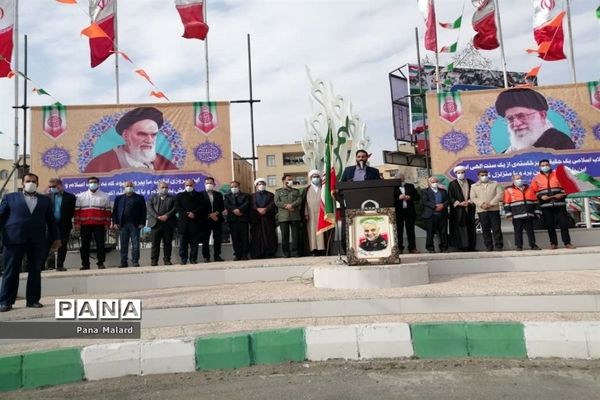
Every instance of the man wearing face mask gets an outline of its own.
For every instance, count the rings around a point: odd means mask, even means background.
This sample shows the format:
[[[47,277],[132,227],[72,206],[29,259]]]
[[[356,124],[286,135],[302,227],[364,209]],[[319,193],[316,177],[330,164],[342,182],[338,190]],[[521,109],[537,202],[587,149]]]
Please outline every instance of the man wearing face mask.
[[[356,151],[356,165],[346,167],[343,172],[341,179],[342,182],[351,181],[355,181],[376,180],[380,179],[380,174],[378,169],[371,167],[367,165],[369,154],[363,149]]]
[[[466,177],[466,167],[458,165],[453,170],[457,178],[449,184],[448,191],[450,206],[450,218],[449,216],[451,241],[454,247],[461,251],[475,251],[476,247],[476,235],[475,216],[476,210],[474,202],[470,198],[470,190],[474,182]]]
[[[146,217],[147,211],[144,197],[135,193],[133,181],[126,181],[123,186],[123,194],[119,195],[115,198],[112,220],[114,229],[119,230],[120,244],[120,256],[121,260],[119,268],[124,268],[128,267],[128,249],[130,240],[132,248],[131,255],[132,265],[139,268],[140,246],[140,230],[146,225]]]
[[[321,173],[317,170],[311,170],[308,174],[310,181],[310,185],[305,188],[302,194],[302,199],[301,214],[304,218],[305,222],[305,228],[301,235],[305,238],[307,250],[312,256],[325,255],[326,245],[325,233],[317,233],[318,229],[318,224],[319,212],[321,201],[321,191],[322,187],[321,178]]]
[[[227,214],[227,223],[229,224],[234,256],[234,261],[244,260],[248,260],[249,244],[249,228],[250,196],[246,193],[241,192],[240,184],[237,180],[230,183],[230,192],[224,196],[224,203]]]
[[[82,265],[81,270],[90,270],[90,245],[93,237],[96,245],[97,261],[97,265],[99,269],[104,269],[105,255],[105,239],[106,229],[111,225],[111,210],[109,196],[99,189],[100,180],[96,177],[88,177],[88,190],[77,195],[74,221],[75,229],[80,230],[81,240],[80,254]]]
[[[438,179],[433,176],[428,179],[429,187],[422,192],[423,198],[423,209],[422,218],[424,219],[426,227],[426,248],[429,253],[434,253],[434,235],[437,234],[439,239],[439,250],[444,253],[448,253],[447,228],[447,221],[448,215],[447,208],[449,203],[447,191],[439,186]]]
[[[47,244],[46,263],[48,269],[55,269],[58,271],[67,271],[64,267],[64,262],[66,258],[67,250],[67,246],[70,238],[70,234],[73,226],[73,218],[75,210],[76,199],[75,195],[65,191],[62,180],[58,178],[53,178],[49,180],[48,189],[48,196],[51,200],[53,212],[59,231],[61,245],[55,254],[50,252],[52,241],[49,239]]]
[[[161,240],[163,244],[163,259],[164,265],[171,265],[172,243],[175,230],[177,223],[175,205],[175,197],[169,193],[169,187],[167,182],[159,182],[157,192],[150,199],[147,204],[148,221],[148,225],[151,229],[152,246],[151,251],[151,266],[157,266],[159,257]]]
[[[503,199],[503,188],[495,181],[489,179],[489,175],[487,170],[482,169],[478,171],[478,181],[471,186],[470,197],[475,204],[478,215],[481,225],[484,244],[487,251],[502,251],[503,247],[503,237],[501,229],[500,211],[500,204]]]
[[[419,194],[412,184],[405,182],[405,175],[401,173],[395,177],[403,182],[394,189],[394,200],[396,219],[396,223],[398,239],[398,249],[402,255],[404,248],[403,236],[405,228],[408,242],[408,250],[411,254],[415,254],[419,253],[416,248],[415,229],[415,221],[416,217],[415,202],[420,200]]]
[[[201,221],[203,221],[205,216],[200,195],[195,189],[195,182],[191,179],[186,179],[184,190],[176,195],[175,201],[176,211],[178,215],[178,230],[180,242],[179,253],[181,265],[187,264],[189,259],[190,264],[196,264],[197,260],[201,231]]]
[[[565,200],[566,194],[555,173],[552,169],[549,160],[545,159],[539,161],[540,172],[532,178],[531,187],[539,200],[544,222],[547,229],[551,245],[551,249],[556,249],[558,245],[558,241],[556,233],[556,224],[560,226],[561,236],[565,248],[572,249],[576,248],[571,243],[569,231],[569,218],[567,213]]]
[[[296,257],[299,255],[298,250],[299,223],[301,218],[300,213],[300,209],[302,198],[298,189],[293,188],[293,178],[289,175],[284,175],[282,178],[283,187],[276,190],[274,202],[278,210],[277,217],[281,232],[281,243],[283,256],[287,258],[292,256]],[[291,232],[291,249],[290,246],[290,230]]]
[[[224,204],[223,196],[220,192],[215,190],[215,182],[213,177],[207,177],[205,180],[205,191],[200,192],[201,198],[206,215],[205,220],[201,222],[202,228],[202,251],[205,262],[210,262],[210,252],[209,241],[212,232],[213,242],[214,261],[225,261],[220,257],[221,251],[222,231]]]
[[[250,251],[253,259],[270,258],[274,257],[277,251],[278,241],[277,242],[276,223],[277,208],[275,205],[273,193],[266,190],[266,182],[264,178],[257,178],[254,183],[257,191],[251,195],[251,209],[250,213],[251,231],[251,244]]]
[[[531,250],[541,250],[536,244],[533,222],[537,217],[539,210],[537,197],[529,185],[524,184],[521,174],[514,174],[512,180],[513,184],[505,189],[503,201],[505,213],[506,217],[511,220],[514,228],[516,251],[523,251],[523,230],[525,230]]]
[[[19,275],[24,255],[27,255],[27,268],[28,274],[26,296],[26,306],[30,308],[37,308],[44,307],[39,302],[41,295],[41,270],[46,252],[46,233],[52,241],[52,250],[57,249],[61,244],[59,234],[50,199],[37,193],[38,179],[37,175],[29,173],[22,178],[23,192],[8,193],[2,199],[0,206],[0,229],[2,229],[4,250],[4,271],[0,293],[0,312],[10,311],[16,300],[19,283]]]

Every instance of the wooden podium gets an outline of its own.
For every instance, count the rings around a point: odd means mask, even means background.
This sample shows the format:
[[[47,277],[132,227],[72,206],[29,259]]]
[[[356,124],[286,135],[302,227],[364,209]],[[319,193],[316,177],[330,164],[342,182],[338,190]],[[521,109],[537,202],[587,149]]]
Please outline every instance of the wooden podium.
[[[345,231],[348,265],[364,265],[399,264],[400,262],[397,240],[395,208],[394,207],[394,189],[400,185],[401,181],[394,178],[394,180],[372,180],[356,182],[341,182],[337,184],[338,194],[338,200],[345,211]]]

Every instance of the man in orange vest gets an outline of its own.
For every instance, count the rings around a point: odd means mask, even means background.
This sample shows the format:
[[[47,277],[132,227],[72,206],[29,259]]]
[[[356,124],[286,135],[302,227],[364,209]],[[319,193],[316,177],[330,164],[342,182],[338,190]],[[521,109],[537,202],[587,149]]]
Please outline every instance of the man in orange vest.
[[[523,247],[523,230],[525,230],[531,250],[541,250],[536,244],[534,232],[533,221],[536,219],[537,215],[541,213],[538,208],[538,199],[531,187],[523,183],[522,175],[514,174],[512,179],[513,184],[505,189],[503,201],[505,214],[509,220],[512,220],[515,236],[516,251],[522,251]]]
[[[565,200],[566,194],[550,164],[549,160],[545,159],[539,161],[540,173],[534,176],[531,184],[531,188],[534,192],[539,200],[544,222],[547,229],[551,245],[551,249],[557,249],[558,241],[555,227],[558,222],[561,233],[561,238],[566,248],[571,249],[576,248],[571,243],[571,239],[569,233],[569,220],[566,208],[566,204]]]

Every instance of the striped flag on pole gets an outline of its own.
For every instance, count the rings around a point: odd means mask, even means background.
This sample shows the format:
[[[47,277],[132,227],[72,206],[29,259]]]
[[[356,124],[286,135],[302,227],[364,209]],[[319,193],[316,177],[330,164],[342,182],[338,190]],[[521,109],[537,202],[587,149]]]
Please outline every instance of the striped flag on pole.
[[[13,29],[15,17],[15,5],[14,0],[0,0],[0,78],[5,77],[11,77],[11,64],[13,48]]]
[[[202,40],[206,38],[209,28],[204,19],[204,0],[175,0],[176,8],[180,15],[180,17],[184,26],[184,32],[182,37],[187,38],[194,38]]]
[[[91,62],[91,67],[93,68],[99,65],[107,59],[115,50],[114,44],[115,36],[115,28],[114,24],[115,18],[114,9],[114,0],[90,0],[89,5],[90,14],[92,25],[97,25],[107,36],[97,36],[89,39]]]
[[[426,29],[425,34],[425,49],[436,52],[437,50],[437,42],[436,21],[435,8],[433,0],[418,0],[418,5],[420,10],[424,16]]]
[[[331,229],[335,228],[335,222],[336,202],[332,194],[335,190],[337,178],[335,168],[332,164],[333,142],[333,136],[331,126],[329,126],[326,141],[326,147],[324,157],[324,166],[321,195],[321,202],[319,210],[319,215],[317,227],[317,235]]]
[[[533,29],[536,42],[540,45],[543,43],[549,43],[549,46],[545,52],[537,54],[539,57],[546,61],[554,61],[566,59],[563,49],[564,41],[564,34],[562,22],[566,13],[556,6],[556,1],[542,0],[534,0],[533,4],[534,8],[534,16]]]

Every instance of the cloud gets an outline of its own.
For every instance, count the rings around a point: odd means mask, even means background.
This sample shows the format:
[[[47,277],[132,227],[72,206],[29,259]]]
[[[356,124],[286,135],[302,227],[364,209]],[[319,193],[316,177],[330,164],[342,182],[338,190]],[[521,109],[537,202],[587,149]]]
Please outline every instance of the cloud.
[[[208,2],[211,100],[236,100],[249,98],[246,34],[251,33],[254,98],[262,100],[255,107],[256,144],[293,142],[304,136],[304,120],[311,112],[309,101],[309,82],[304,69],[308,64],[314,76],[332,82],[336,92],[352,102],[371,136],[375,163],[381,162],[381,150],[394,148],[388,73],[406,63],[416,61],[414,26],[418,26],[422,37],[423,23],[415,1],[377,0],[214,0]],[[174,101],[196,101],[205,99],[206,84],[203,41],[181,39],[183,28],[172,0],[119,1],[119,46],[134,60],[136,67],[120,60],[120,89],[122,103],[155,102],[148,94],[154,88],[134,73],[134,68],[144,68],[162,91]],[[38,87],[43,87],[64,104],[100,104],[115,102],[115,82],[113,57],[95,69],[90,69],[88,41],[78,33],[88,22],[85,9],[42,0],[27,0],[27,6],[21,6],[20,32],[29,34],[29,73]],[[534,56],[527,56],[523,50],[534,45],[531,29],[532,14],[530,2],[513,0],[500,2],[508,70],[527,71],[541,61]],[[597,79],[600,70],[597,43],[599,28],[591,6],[573,1],[573,28],[579,81]],[[13,81],[0,79],[0,132],[0,157],[12,158],[13,114]],[[246,104],[231,105],[232,148],[243,156],[251,155],[249,110]],[[473,6],[461,0],[449,0],[436,2],[439,21],[454,21],[465,3],[463,27],[460,33],[459,52],[474,34],[470,25]],[[540,84],[568,82],[570,78],[569,62],[544,63],[540,75]],[[440,44],[450,44],[456,40],[458,32],[440,30]],[[29,94],[30,104],[47,104],[54,101],[46,97]],[[482,53],[500,67],[500,51]],[[448,63],[451,56],[441,55],[440,64]]]

